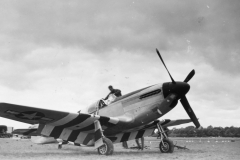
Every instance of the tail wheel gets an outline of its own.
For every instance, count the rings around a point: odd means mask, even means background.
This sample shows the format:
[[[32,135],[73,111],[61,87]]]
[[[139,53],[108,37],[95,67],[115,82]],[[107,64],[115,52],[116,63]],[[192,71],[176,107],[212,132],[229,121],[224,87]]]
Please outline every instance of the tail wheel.
[[[114,150],[113,144],[111,140],[107,138],[103,137],[103,142],[104,144],[98,148],[98,153],[101,155],[112,155]]]
[[[171,153],[175,150],[174,149],[173,141],[169,139],[163,139],[163,142],[160,142],[159,147],[160,151],[163,153]]]

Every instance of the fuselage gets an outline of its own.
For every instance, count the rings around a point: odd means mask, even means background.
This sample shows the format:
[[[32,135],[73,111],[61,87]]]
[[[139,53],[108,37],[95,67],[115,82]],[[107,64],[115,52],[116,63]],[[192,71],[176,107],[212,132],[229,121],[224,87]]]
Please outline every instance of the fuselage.
[[[106,107],[99,110],[99,115],[104,116],[112,117],[116,117],[123,120],[124,121],[120,123],[114,127],[109,128],[105,130],[105,134],[108,135],[118,133],[124,130],[124,131],[129,130],[133,130],[140,127],[145,125],[161,117],[175,107],[177,103],[176,102],[178,101],[173,101],[176,103],[168,102],[173,104],[166,105],[162,102],[165,102],[165,98],[166,98],[163,93],[163,84],[155,84],[157,85],[150,86],[130,93],[117,98],[115,101]]]

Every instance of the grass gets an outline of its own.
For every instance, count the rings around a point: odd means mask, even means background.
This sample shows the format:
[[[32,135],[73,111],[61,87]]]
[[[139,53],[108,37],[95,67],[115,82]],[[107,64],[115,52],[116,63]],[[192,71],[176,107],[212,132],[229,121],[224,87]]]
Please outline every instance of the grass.
[[[152,160],[157,159],[168,160],[166,159],[189,160],[198,160],[202,159],[217,160],[223,159],[240,160],[240,143],[239,139],[234,142],[225,142],[225,140],[221,139],[216,142],[216,139],[211,138],[200,139],[177,138],[173,138],[175,144],[182,146],[186,146],[190,150],[183,150],[175,148],[174,152],[171,154],[166,154],[160,153],[158,147],[158,143],[156,138],[147,138],[145,144],[151,148],[142,151],[134,149],[123,149],[120,144],[114,144],[114,154],[111,156],[100,156],[94,148],[86,148],[69,145],[64,145],[61,150],[57,149],[57,144],[40,145],[34,144],[29,140],[4,139],[0,139],[0,160],[16,160],[14,159],[22,160],[75,160],[79,159],[94,160],[102,159],[106,160],[110,159],[127,160],[151,159]],[[128,143],[130,147],[136,144],[132,141]]]

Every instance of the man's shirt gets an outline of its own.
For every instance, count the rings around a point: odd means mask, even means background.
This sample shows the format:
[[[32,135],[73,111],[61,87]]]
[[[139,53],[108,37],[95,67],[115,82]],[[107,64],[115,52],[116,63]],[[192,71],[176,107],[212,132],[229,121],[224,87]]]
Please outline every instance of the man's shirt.
[[[122,96],[121,91],[122,90],[117,89],[113,89],[107,96],[105,99],[105,100],[108,99],[108,98],[110,94],[114,94],[117,98],[118,97]]]

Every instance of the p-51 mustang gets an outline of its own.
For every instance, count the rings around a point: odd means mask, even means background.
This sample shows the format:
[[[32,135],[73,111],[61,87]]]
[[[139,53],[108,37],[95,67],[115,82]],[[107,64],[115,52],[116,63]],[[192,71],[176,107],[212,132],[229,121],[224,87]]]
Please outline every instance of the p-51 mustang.
[[[114,150],[113,144],[135,139],[137,139],[151,135],[156,128],[160,134],[160,142],[159,147],[162,153],[172,153],[174,149],[173,143],[166,135],[163,128],[172,125],[186,123],[184,120],[172,121],[172,123],[159,121],[158,119],[173,109],[177,104],[179,99],[189,116],[192,122],[195,124],[196,128],[201,128],[201,127],[185,95],[189,90],[191,86],[187,83],[194,75],[196,71],[192,70],[183,82],[177,82],[173,79],[164,62],[158,50],[156,49],[158,55],[169,75],[172,81],[150,86],[127,94],[117,98],[107,106],[103,105],[101,100],[99,100],[88,108],[88,113],[73,113],[44,109],[24,106],[5,103],[0,103],[0,116],[10,119],[30,124],[39,124],[37,131],[37,135],[42,135],[46,137],[53,137],[68,142],[72,142],[81,146],[93,146],[98,149],[99,154],[104,155],[112,155]]]

